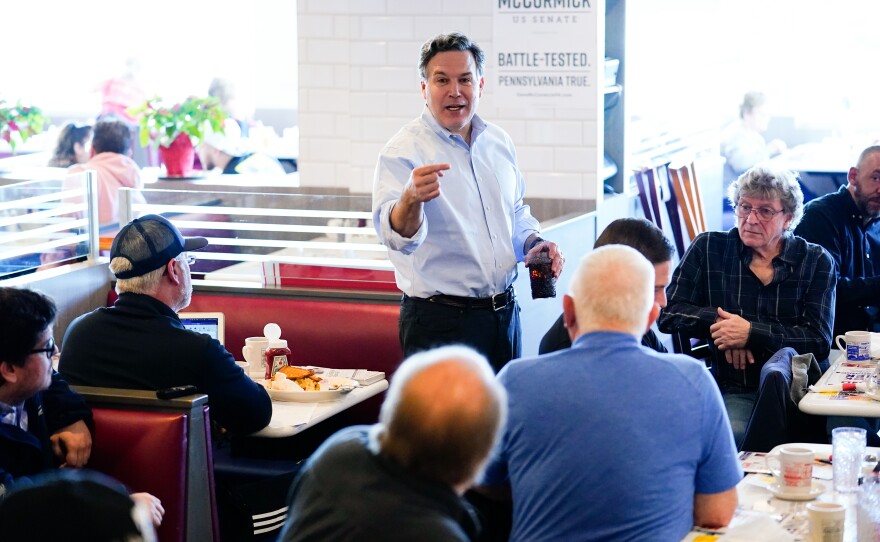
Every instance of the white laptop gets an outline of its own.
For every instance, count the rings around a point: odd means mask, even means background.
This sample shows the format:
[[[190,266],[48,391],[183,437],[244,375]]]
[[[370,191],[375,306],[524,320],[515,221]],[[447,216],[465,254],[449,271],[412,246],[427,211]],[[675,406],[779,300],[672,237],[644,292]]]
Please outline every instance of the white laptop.
[[[225,344],[225,315],[221,312],[182,312],[177,315],[185,327],[190,330],[200,333],[206,334],[218,340],[221,344]]]

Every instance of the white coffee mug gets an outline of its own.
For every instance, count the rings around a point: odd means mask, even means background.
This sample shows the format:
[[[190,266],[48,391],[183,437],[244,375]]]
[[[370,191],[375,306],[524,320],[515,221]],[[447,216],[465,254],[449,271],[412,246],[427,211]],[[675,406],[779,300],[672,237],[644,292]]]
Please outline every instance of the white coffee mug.
[[[871,333],[867,331],[849,331],[842,335],[835,336],[835,343],[839,349],[844,350],[848,361],[866,361],[871,359]]]
[[[265,337],[249,337],[245,339],[245,345],[242,350],[242,354],[245,360],[250,363],[251,367],[258,368],[265,366],[264,354],[268,346],[268,339]]]
[[[776,480],[780,492],[795,494],[808,494],[812,487],[812,470],[814,459],[814,454],[812,450],[806,448],[786,446],[773,453],[769,454],[766,458],[767,465]]]
[[[845,506],[841,504],[830,502],[812,502],[807,505],[810,539],[813,542],[841,542],[843,539],[845,516]]]

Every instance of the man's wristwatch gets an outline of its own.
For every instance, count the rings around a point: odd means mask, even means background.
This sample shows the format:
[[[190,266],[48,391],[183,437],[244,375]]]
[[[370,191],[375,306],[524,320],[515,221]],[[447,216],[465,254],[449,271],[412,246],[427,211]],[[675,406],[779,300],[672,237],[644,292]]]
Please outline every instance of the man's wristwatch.
[[[536,237],[530,244],[527,249],[526,253],[530,252],[536,245],[545,241],[544,239],[540,237]]]

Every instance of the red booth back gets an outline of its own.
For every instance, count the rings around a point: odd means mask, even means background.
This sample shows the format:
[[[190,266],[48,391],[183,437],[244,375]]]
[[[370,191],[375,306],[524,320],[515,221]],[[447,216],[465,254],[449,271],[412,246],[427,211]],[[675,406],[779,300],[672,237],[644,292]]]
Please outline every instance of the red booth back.
[[[123,483],[133,492],[148,492],[159,498],[165,510],[165,514],[162,524],[158,530],[159,540],[163,542],[184,542],[186,537],[187,441],[187,415],[178,413],[166,413],[93,408],[94,426],[92,452],[88,467],[112,476]]]
[[[273,321],[281,327],[283,339],[287,339],[294,363],[335,368],[366,369],[384,371],[389,378],[403,359],[398,332],[399,305],[272,297],[217,295],[205,293],[194,293],[187,311],[200,312],[224,312],[226,320],[226,348],[238,359],[242,359],[242,349],[246,337],[263,336],[263,325]]]

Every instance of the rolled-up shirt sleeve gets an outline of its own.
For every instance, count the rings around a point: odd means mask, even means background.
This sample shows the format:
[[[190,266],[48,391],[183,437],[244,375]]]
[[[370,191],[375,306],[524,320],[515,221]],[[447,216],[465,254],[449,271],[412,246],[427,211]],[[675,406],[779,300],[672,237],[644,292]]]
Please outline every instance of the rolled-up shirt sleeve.
[[[416,233],[411,237],[404,237],[391,228],[391,212],[401,195],[403,188],[409,181],[416,166],[411,161],[401,157],[394,156],[383,151],[378,160],[374,177],[373,202],[373,215],[374,227],[380,240],[388,249],[410,254],[418,248],[427,236],[428,228],[427,221],[423,210],[419,227]]]

